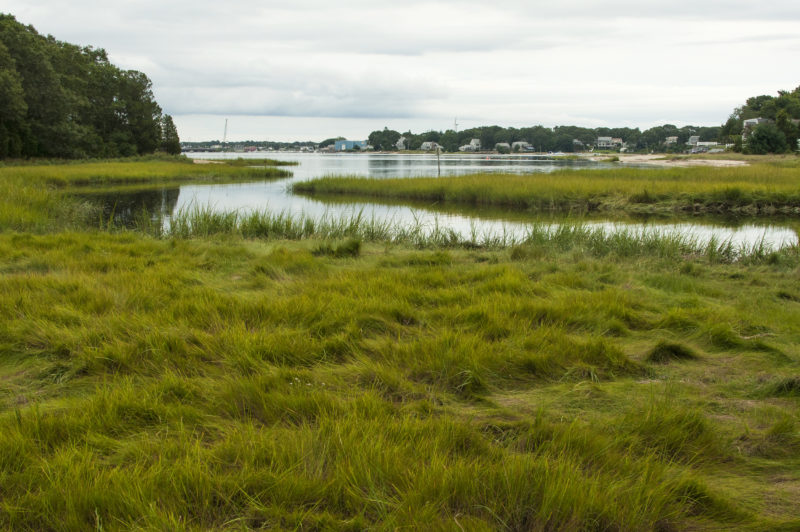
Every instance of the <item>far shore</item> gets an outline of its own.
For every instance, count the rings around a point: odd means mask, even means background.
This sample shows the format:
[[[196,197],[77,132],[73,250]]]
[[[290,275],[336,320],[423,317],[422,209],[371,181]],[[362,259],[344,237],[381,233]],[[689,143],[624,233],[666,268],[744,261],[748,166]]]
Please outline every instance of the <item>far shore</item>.
[[[600,162],[606,161],[617,156],[619,164],[644,164],[667,167],[736,167],[749,166],[748,161],[728,159],[695,158],[687,156],[666,154],[623,154],[591,153],[564,154],[573,157],[579,157],[589,160]],[[432,153],[430,152],[377,152],[368,153],[379,154],[408,155],[417,155],[421,153]],[[208,159],[198,158],[192,158],[193,162],[197,164],[212,164],[221,162]],[[491,155],[514,156],[507,154],[500,154],[485,152],[478,152],[471,155]],[[442,154],[442,156],[463,155],[461,154]],[[549,155],[536,153],[527,155]]]

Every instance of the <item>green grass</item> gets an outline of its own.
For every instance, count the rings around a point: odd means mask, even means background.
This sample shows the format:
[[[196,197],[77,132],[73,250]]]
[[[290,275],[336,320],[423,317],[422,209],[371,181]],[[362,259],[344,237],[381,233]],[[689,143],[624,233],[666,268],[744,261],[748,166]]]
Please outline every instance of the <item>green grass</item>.
[[[798,164],[765,164],[744,167],[726,168],[679,168],[653,169],[623,168],[591,170],[565,170],[553,173],[520,175],[478,174],[457,177],[376,179],[357,177],[326,177],[292,184],[295,192],[316,195],[340,195],[507,207],[537,211],[602,212],[643,212],[730,213],[749,215],[800,214],[800,189],[797,185]]]
[[[23,529],[312,527],[346,529],[410,527],[457,529],[595,528],[758,529],[796,526],[798,475],[797,447],[798,400],[793,391],[800,359],[800,306],[771,292],[793,287],[798,261],[718,264],[698,254],[693,272],[681,273],[682,256],[599,256],[534,242],[500,250],[416,250],[401,246],[362,242],[357,253],[317,252],[325,241],[253,241],[239,238],[153,239],[133,234],[77,233],[50,235],[0,234],[0,347],[0,475],[3,487],[0,528]],[[660,338],[699,355],[689,364],[651,363],[652,353],[665,345]],[[677,276],[689,284],[660,282]]]
[[[0,166],[0,230],[47,231],[68,228],[82,228],[97,223],[98,210],[89,204],[67,196],[78,188],[95,189],[100,186],[128,186],[137,185],[144,188],[168,183],[189,182],[214,182],[275,179],[291,176],[290,172],[269,166],[260,168],[245,168],[221,164],[194,164],[190,161],[178,158],[137,161],[111,161],[62,164],[15,165]]]
[[[245,166],[295,166],[299,164],[297,161],[289,161],[264,158],[243,158],[239,157],[234,159],[209,159],[215,162],[222,163],[227,165],[240,167]]]
[[[796,247],[768,253],[761,249],[735,250],[724,243],[700,245],[684,238],[623,234],[608,236],[575,224],[552,231],[537,225],[519,242],[489,235],[462,237],[393,227],[357,216],[342,220],[261,213],[244,215],[193,208],[175,216],[166,232],[87,229],[76,212],[49,210],[64,204],[61,190],[38,183],[26,189],[41,235],[0,223],[0,530],[298,530],[428,529],[433,530],[788,530],[800,528],[800,431],[800,307],[796,286],[800,263]],[[20,195],[20,182],[11,180],[10,191]]]

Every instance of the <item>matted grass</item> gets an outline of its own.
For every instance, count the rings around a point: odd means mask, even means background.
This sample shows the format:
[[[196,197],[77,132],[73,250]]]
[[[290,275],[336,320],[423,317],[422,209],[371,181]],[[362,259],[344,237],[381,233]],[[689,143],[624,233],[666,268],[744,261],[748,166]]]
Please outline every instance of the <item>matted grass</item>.
[[[800,304],[795,296],[800,262],[796,247],[775,252],[628,234],[605,236],[576,224],[552,231],[534,227],[521,242],[426,234],[361,219],[317,219],[269,213],[235,214],[193,208],[177,216],[167,233],[88,231],[81,209],[38,181],[27,187],[19,177],[0,181],[9,193],[0,215],[0,530],[253,530],[257,529],[610,530],[792,530],[800,527],[796,511],[800,498],[800,396]],[[698,355],[691,363],[664,364],[647,359],[665,345]],[[100,174],[85,171],[68,182],[95,181]]]
[[[318,253],[320,240],[254,242],[226,235],[224,239],[161,239],[95,232],[36,236],[0,234],[0,486],[0,528],[74,530],[93,528],[217,529],[308,528],[356,530],[365,528],[488,529],[790,529],[798,526],[798,397],[791,390],[800,365],[800,305],[776,294],[795,285],[799,261],[788,255],[776,263],[718,264],[698,255],[690,276],[681,256],[594,257],[576,249],[533,243],[499,250],[426,250],[362,243],[358,253]],[[690,364],[651,364],[647,354],[665,337],[703,354]]]

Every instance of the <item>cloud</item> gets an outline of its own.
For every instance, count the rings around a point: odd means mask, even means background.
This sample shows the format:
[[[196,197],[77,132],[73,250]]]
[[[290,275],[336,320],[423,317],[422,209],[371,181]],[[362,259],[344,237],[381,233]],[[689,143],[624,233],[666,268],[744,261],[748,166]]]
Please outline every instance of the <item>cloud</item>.
[[[21,21],[62,40],[105,48],[116,65],[144,71],[153,81],[155,95],[165,111],[175,115],[217,115],[331,118],[440,124],[445,128],[455,115],[476,123],[612,125],[621,123],[646,125],[658,120],[719,123],[748,96],[796,87],[800,82],[787,65],[794,64],[800,44],[796,31],[800,17],[800,2],[780,0],[757,4],[749,0],[655,3],[628,0],[551,2],[510,0],[497,5],[471,0],[385,2],[380,0],[265,2],[243,1],[109,1],[99,10],[95,1],[74,0],[68,9],[54,0],[7,0],[5,8]],[[200,122],[186,120],[186,128]]]

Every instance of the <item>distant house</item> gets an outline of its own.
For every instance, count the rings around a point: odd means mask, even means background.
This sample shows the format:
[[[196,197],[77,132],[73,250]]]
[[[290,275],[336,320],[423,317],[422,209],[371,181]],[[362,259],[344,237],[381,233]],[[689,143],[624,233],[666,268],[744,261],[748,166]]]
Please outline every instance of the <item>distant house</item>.
[[[668,146],[670,145],[674,145],[678,143],[678,137],[676,136],[669,136],[665,138],[664,144]]]
[[[511,151],[515,152],[519,152],[532,151],[531,145],[526,141],[516,141],[511,144]]]
[[[463,145],[459,147],[459,151],[464,152],[475,152],[481,150],[481,144],[480,139],[472,139],[469,144]]]
[[[690,136],[686,143],[688,145],[692,146],[696,146],[699,141],[699,136],[695,135],[691,136]]]
[[[715,147],[719,144],[718,143],[714,141],[698,141],[696,144],[697,147],[701,147],[710,148]]]
[[[423,151],[432,151],[441,148],[441,147],[438,143],[431,141],[425,141],[427,142],[423,142],[420,148]]]
[[[597,138],[596,143],[596,147],[600,149],[616,149],[622,146],[623,142],[621,138],[615,138],[603,136]]]
[[[769,119],[759,117],[759,118],[746,119],[743,123],[742,140],[745,141],[749,135],[757,126],[766,123],[772,123],[773,121]]]
[[[511,145],[508,143],[496,143],[495,146],[495,150],[500,153],[509,153],[511,150]]]
[[[368,146],[367,140],[362,141],[342,140],[336,140],[334,146],[334,151],[340,152],[338,151],[362,150],[366,150]]]
[[[406,148],[406,138],[403,136],[401,136],[396,143],[395,146],[397,150],[405,150]]]
[[[585,147],[585,145],[581,140],[577,139],[573,139],[572,143],[573,147],[573,151],[584,151]]]

